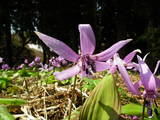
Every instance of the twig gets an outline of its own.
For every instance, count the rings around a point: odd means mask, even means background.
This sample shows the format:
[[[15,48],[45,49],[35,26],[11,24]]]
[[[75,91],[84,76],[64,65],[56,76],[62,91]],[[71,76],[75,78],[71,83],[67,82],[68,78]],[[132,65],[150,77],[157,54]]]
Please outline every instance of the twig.
[[[68,102],[66,109],[64,113],[64,118],[66,118],[68,114],[67,113],[69,110],[70,112],[71,100],[70,98],[67,98]]]
[[[28,94],[29,94],[28,83],[26,79],[24,77],[24,85]]]
[[[33,117],[30,110],[30,107],[28,106],[24,106],[22,107],[21,108],[21,109],[27,117],[29,119],[35,119],[34,115]]]
[[[58,105],[56,106],[47,107],[46,110],[50,110],[53,109],[53,110],[59,107]],[[37,112],[45,111],[44,110],[44,109],[38,109]]]
[[[45,95],[46,97],[46,93],[48,93],[44,87],[43,86],[44,92],[44,97],[43,101],[44,107],[44,115],[46,120],[47,120],[48,117],[47,116],[46,104],[45,100],[46,102]]]

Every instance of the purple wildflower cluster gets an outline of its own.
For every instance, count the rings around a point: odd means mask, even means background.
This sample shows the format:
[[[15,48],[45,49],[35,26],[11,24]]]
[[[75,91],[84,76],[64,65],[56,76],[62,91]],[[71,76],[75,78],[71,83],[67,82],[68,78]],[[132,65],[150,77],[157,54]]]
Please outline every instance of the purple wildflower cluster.
[[[148,114],[150,118],[153,114],[152,115],[153,110],[152,109],[155,103],[155,99],[157,98],[158,94],[158,88],[160,88],[160,79],[155,76],[155,74],[158,68],[160,62],[157,63],[157,66],[154,73],[152,73],[148,66],[145,62],[145,56],[143,60],[140,56],[137,56],[138,62],[138,63],[131,62],[136,54],[142,52],[138,49],[133,51],[127,55],[122,59],[120,58],[118,53],[117,52],[124,46],[131,41],[131,39],[123,40],[120,41],[116,43],[109,48],[100,53],[96,54],[93,54],[93,53],[95,49],[95,45],[96,43],[94,34],[92,29],[90,25],[88,24],[80,24],[78,28],[79,28],[80,36],[80,55],[75,52],[67,45],[61,41],[55,38],[46,35],[39,32],[35,32],[42,41],[51,49],[57,54],[67,60],[74,63],[74,66],[71,67],[61,72],[58,72],[54,73],[56,79],[60,80],[64,80],[69,78],[78,74],[83,77],[87,76],[88,77],[92,76],[95,72],[103,71],[108,69],[110,73],[113,74],[118,70],[124,80],[129,91],[137,95],[143,96],[145,100],[145,105],[148,111]],[[129,75],[127,71],[127,69],[133,70],[137,71],[140,75],[140,79],[137,83],[132,83],[132,82]],[[50,62],[59,68],[60,64],[57,64],[56,60],[53,58]],[[144,87],[144,91],[143,92],[138,89],[142,87],[143,86]],[[154,108],[154,111],[157,111],[157,108]]]
[[[1,68],[3,69],[1,70],[6,70],[10,69],[9,65],[7,64],[2,64]]]
[[[50,71],[54,69],[54,67],[59,67],[67,65],[68,61],[63,58],[59,56],[60,57],[53,57],[49,60],[49,64],[42,64],[41,59],[41,58],[37,56],[33,61],[29,62],[29,60],[27,59],[24,60],[24,62],[17,66],[12,67],[13,70],[14,69],[19,70],[24,68],[25,67],[33,68],[35,67],[42,71]],[[11,69],[9,66],[9,65],[4,62],[3,58],[0,57],[0,66],[2,70],[7,70]]]
[[[49,61],[49,62],[52,66],[59,67],[63,66],[67,64],[67,61],[63,58],[59,56],[60,57],[52,57]]]
[[[59,56],[60,57],[53,57],[49,60],[49,64],[42,64],[41,59],[40,57],[36,57],[33,61],[29,63],[27,59],[25,59],[24,63],[30,67],[33,68],[31,67],[36,67],[40,69],[38,70],[44,71],[45,70],[50,71],[54,69],[54,67],[59,67],[63,66],[67,64],[67,61],[63,58]]]
[[[41,58],[40,57],[36,57],[32,62],[27,65],[30,67],[39,66],[41,62]],[[25,60],[25,62],[26,62],[26,61]]]
[[[3,58],[0,57],[0,65],[2,66],[0,66],[2,70],[6,70],[10,69],[9,65],[4,62]]]

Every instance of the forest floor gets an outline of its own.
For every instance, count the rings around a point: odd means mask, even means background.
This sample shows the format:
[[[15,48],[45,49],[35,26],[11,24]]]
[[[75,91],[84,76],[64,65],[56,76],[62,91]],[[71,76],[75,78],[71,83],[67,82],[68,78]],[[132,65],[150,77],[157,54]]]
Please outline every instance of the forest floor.
[[[46,82],[46,75],[45,77],[39,74],[34,76],[35,77],[21,77],[15,74],[12,78],[11,83],[7,88],[3,89],[1,89],[0,94],[0,98],[15,98],[22,99],[27,101],[27,103],[23,105],[7,105],[8,108],[10,113],[18,120],[67,120],[67,117],[70,113],[72,109],[72,111],[70,120],[78,120],[79,113],[82,106],[86,99],[94,88],[99,82],[101,80],[102,76],[101,74],[97,74],[98,83],[96,80],[89,81],[87,81],[91,79],[82,80],[78,78],[74,89],[74,83],[72,79],[68,80],[62,82],[54,80],[54,77],[50,77],[50,73],[47,73],[49,81]],[[118,89],[120,96],[121,100],[121,104],[123,105],[131,102],[143,104],[143,99],[139,96],[133,95],[129,92],[128,91],[123,81],[120,76],[121,75],[117,75],[118,77],[116,84],[117,82]],[[134,81],[138,81],[139,77],[139,76],[135,74],[131,74],[131,79]],[[120,115],[123,119],[127,120],[131,119],[126,115]]]

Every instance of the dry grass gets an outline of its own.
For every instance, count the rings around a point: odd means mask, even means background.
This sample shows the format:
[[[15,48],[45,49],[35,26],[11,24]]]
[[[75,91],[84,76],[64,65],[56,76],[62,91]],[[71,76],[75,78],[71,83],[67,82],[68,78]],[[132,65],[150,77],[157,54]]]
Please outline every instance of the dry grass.
[[[80,108],[83,104],[88,95],[89,95],[90,91],[86,91],[82,92],[80,89],[82,84],[80,80],[77,82],[75,90],[71,89],[73,88],[73,84],[66,85],[62,85],[57,82],[58,83],[52,84],[42,85],[37,79],[33,78],[29,78],[25,80],[28,82],[26,83],[24,82],[19,82],[17,85],[17,79],[13,80],[13,84],[16,84],[17,88],[12,86],[13,91],[12,94],[6,93],[9,91],[3,91],[0,93],[0,97],[6,98],[10,97],[11,98],[21,98],[26,100],[29,102],[25,105],[21,106],[9,106],[9,109],[12,114],[18,119],[16,120],[61,120],[65,118],[69,115],[71,103],[72,105],[72,111],[73,111]],[[142,103],[142,98],[139,96],[132,95],[127,89],[125,85],[123,80],[119,77],[119,75],[114,76],[117,78],[117,85],[119,88],[123,88],[128,98],[133,98],[138,101],[136,102]],[[129,100],[122,95],[121,94],[121,98],[122,104],[126,104],[131,101]],[[134,82],[138,81],[139,77],[138,75],[132,74],[131,73],[131,78]],[[73,113],[72,115],[76,116],[70,120],[78,120],[78,113]],[[126,116],[122,115],[123,118],[128,119],[130,119]],[[97,76],[101,78],[101,74]],[[27,83],[27,88],[26,89],[26,85]],[[10,87],[8,90],[11,89]],[[73,102],[70,101],[74,100],[73,101]],[[159,101],[158,104],[160,103]]]

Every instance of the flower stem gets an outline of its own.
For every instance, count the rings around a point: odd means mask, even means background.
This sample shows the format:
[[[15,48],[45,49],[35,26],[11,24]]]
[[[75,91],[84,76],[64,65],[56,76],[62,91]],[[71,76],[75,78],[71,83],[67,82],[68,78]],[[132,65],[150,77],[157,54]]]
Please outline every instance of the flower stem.
[[[69,112],[68,120],[70,120],[71,116],[72,109],[72,105],[74,101],[74,97],[76,85],[77,75],[76,75],[74,79],[74,82],[72,92],[73,90],[72,94],[73,96],[71,98],[71,102]]]
[[[158,107],[156,100],[154,100],[154,102],[157,109]]]
[[[143,108],[142,115],[142,120],[144,120],[145,107],[146,102],[146,98],[144,98]]]

